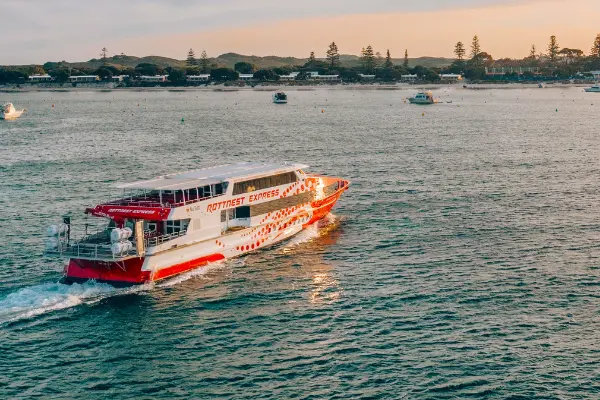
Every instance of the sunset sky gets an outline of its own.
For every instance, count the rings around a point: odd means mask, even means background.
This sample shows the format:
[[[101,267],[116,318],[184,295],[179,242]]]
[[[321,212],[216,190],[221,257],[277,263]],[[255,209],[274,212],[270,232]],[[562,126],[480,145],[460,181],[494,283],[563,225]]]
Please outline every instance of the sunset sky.
[[[0,64],[24,64],[63,60],[80,61],[98,57],[102,47],[107,46],[109,54],[160,55],[183,59],[191,46],[199,54],[204,48],[211,57],[227,52],[261,56],[270,55],[305,57],[312,51],[322,58],[329,42],[336,41],[342,54],[358,54],[362,48],[369,44],[382,53],[389,48],[394,57],[402,57],[406,47],[411,57],[426,56],[452,56],[453,45],[459,40],[469,44],[474,33],[479,35],[483,49],[496,58],[526,56],[532,44],[536,44],[538,51],[545,51],[549,35],[556,34],[561,47],[580,48],[587,54],[600,27],[600,0],[379,0],[361,1],[339,0],[305,0],[290,2],[278,0],[106,0],[99,2],[72,0],[3,0],[0,18]]]

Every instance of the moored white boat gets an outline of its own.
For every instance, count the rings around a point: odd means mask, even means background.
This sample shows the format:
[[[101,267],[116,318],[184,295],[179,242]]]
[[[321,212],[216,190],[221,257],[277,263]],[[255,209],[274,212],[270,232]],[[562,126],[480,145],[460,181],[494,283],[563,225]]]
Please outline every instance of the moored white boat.
[[[46,254],[63,257],[68,260],[64,270],[64,281],[69,282],[80,282],[92,279],[116,285],[140,284],[164,279],[203,266],[208,263],[238,256],[267,247],[291,237],[326,216],[349,185],[348,180],[304,173],[306,166],[298,164],[240,163],[180,173],[120,186],[125,191],[122,198],[86,209],[86,214],[107,220],[105,225],[95,233],[86,232],[81,239],[76,241],[70,217],[65,217],[62,224],[51,226],[48,230],[49,239]]]
[[[7,103],[2,106],[2,108],[0,111],[0,119],[7,120],[15,119],[21,116],[25,111],[25,109],[20,110],[16,110],[13,104],[11,103]]]
[[[434,98],[432,92],[430,91],[426,91],[424,92],[420,92],[415,95],[416,96],[411,97],[408,99],[410,103],[415,104],[423,104],[421,105],[433,104],[438,103],[438,100]]]
[[[273,99],[273,103],[280,104],[286,104],[287,102],[287,94],[286,94],[283,92],[276,92],[278,93],[273,94],[272,99]]]
[[[588,88],[584,88],[585,92],[600,92],[600,84],[597,84],[593,86]]]

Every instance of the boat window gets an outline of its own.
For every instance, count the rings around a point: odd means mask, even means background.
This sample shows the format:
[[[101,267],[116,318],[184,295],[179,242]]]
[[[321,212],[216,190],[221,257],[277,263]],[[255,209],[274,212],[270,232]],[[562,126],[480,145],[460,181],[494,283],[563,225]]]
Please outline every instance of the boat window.
[[[235,183],[233,193],[235,195],[252,192],[255,191],[296,182],[297,181],[297,177],[295,172],[290,172],[288,173],[280,174],[271,176],[239,182]]]
[[[166,231],[164,232],[167,234],[171,234],[188,231],[187,230],[187,229],[189,225],[190,219],[185,219],[181,220],[167,220],[165,226]]]

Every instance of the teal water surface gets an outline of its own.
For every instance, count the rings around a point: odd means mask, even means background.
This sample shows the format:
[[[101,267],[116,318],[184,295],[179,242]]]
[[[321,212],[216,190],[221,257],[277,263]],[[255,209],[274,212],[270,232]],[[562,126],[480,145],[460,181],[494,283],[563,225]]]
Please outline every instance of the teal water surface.
[[[0,299],[0,398],[38,398],[391,399],[595,399],[600,397],[600,255],[599,124],[600,96],[574,88],[471,90],[444,87],[435,91],[444,103],[430,107],[410,106],[403,101],[413,90],[329,90],[290,91],[288,106],[270,104],[271,93],[262,91],[54,92],[0,94],[0,99],[29,110],[20,120],[0,123]],[[93,283],[69,286],[59,284],[62,261],[43,257],[45,227],[67,212],[83,222],[83,208],[107,199],[114,184],[210,165],[253,160],[297,161],[313,166],[309,171],[348,178],[354,184],[322,224],[279,246],[221,263],[154,285],[123,289]]]

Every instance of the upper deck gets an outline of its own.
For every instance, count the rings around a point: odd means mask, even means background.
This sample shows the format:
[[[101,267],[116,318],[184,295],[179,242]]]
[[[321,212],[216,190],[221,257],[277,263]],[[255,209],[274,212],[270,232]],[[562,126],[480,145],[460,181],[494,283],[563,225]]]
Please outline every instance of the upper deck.
[[[209,199],[226,194],[230,184],[267,176],[273,176],[301,170],[308,167],[302,164],[290,163],[267,163],[245,162],[200,169],[166,175],[153,179],[118,185],[117,188],[123,189],[124,193],[121,199],[108,202],[104,205],[131,207],[158,208],[174,208]]]

